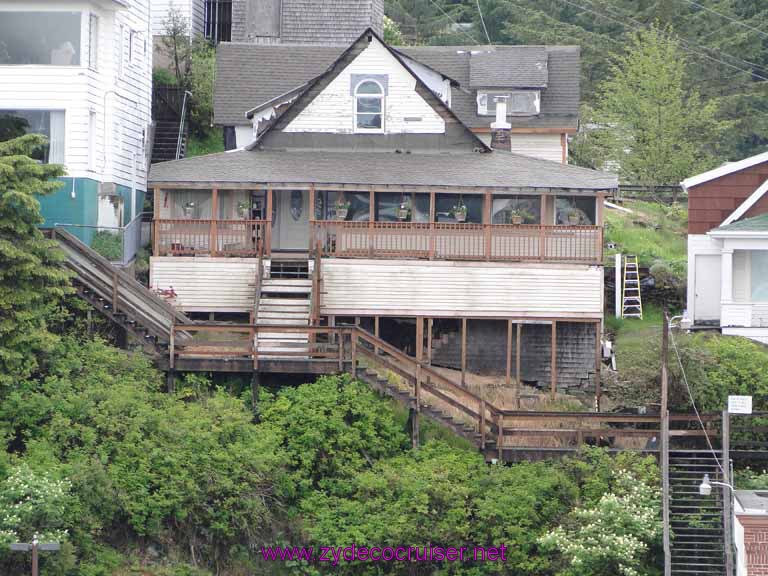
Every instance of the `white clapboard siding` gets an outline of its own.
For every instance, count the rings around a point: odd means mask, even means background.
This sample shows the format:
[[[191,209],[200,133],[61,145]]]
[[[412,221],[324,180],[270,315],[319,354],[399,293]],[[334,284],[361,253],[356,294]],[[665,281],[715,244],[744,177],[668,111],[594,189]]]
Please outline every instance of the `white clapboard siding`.
[[[320,311],[325,315],[415,315],[484,317],[601,318],[603,307],[603,268],[583,265],[495,264],[491,263],[357,260],[328,259],[322,262],[323,291]]]
[[[258,259],[254,258],[160,257],[151,257],[150,262],[150,284],[153,289],[168,289],[172,287],[177,294],[176,305],[186,312],[249,312],[253,309],[255,289],[254,285],[258,267]]]
[[[553,134],[536,134],[514,133],[510,135],[511,137],[511,148],[512,152],[546,160],[562,163],[565,155],[565,161],[567,164],[567,149],[563,150],[563,143],[561,139],[561,134],[557,133]],[[492,137],[490,133],[482,133],[478,135],[483,142],[490,146]],[[489,126],[494,120],[494,118],[488,117]]]
[[[22,65],[0,66],[0,109],[64,110],[65,114],[65,165],[69,176],[90,178],[145,190],[146,182],[143,133],[149,124],[151,115],[151,82],[152,56],[148,14],[149,0],[132,0],[129,8],[116,11],[85,2],[4,2],[0,7],[0,19],[3,11],[76,11],[81,13],[80,66],[58,66]],[[89,66],[90,14],[98,17],[97,65],[95,71]],[[133,29],[134,62],[127,62],[127,44]],[[122,77],[118,73],[120,48],[122,44],[126,60]],[[121,23],[124,31],[122,39],[119,33]],[[134,171],[133,162],[134,154],[137,160]]]
[[[364,50],[286,127],[286,132],[317,132],[342,134],[354,132],[354,121],[355,99],[351,92],[351,74],[384,74],[388,76],[388,93],[385,99],[385,110],[384,127],[385,133],[432,133],[439,134],[445,132],[445,122],[423,98],[416,92],[416,80],[412,73],[399,63],[381,43],[374,39],[368,47]]]

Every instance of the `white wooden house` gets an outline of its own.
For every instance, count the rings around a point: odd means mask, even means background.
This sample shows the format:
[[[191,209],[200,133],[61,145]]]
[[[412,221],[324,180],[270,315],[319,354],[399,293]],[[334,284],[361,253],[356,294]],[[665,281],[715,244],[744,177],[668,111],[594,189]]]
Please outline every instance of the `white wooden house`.
[[[687,179],[682,184],[689,197],[688,277],[687,317],[691,325],[719,327],[723,334],[742,335],[768,344],[768,151],[740,161],[731,163]]]
[[[40,161],[62,163],[67,171],[63,186],[56,194],[40,199],[47,224],[62,223],[89,226],[123,226],[141,211],[147,176],[146,143],[150,124],[152,52],[149,0],[15,1],[2,0],[0,4],[0,119],[5,139],[24,132],[42,133],[49,138],[49,145],[38,153]]]
[[[403,54],[389,47],[369,29],[263,122],[256,140],[243,149],[153,165],[150,178],[155,200],[155,232],[151,270],[151,288],[175,293],[175,303],[189,314],[249,315],[260,323],[290,324],[314,321],[332,326],[355,321],[396,339],[409,332],[404,326],[428,323],[429,356],[446,367],[461,365],[480,372],[515,374],[510,351],[518,347],[516,379],[568,391],[600,390],[595,371],[603,312],[602,209],[604,196],[617,187],[616,176],[513,153],[501,144],[492,149],[445,103],[444,82],[432,82],[415,72]],[[505,99],[496,101],[495,142],[510,142]],[[306,276],[321,268],[316,286]],[[458,339],[465,343],[463,355],[457,352]]]

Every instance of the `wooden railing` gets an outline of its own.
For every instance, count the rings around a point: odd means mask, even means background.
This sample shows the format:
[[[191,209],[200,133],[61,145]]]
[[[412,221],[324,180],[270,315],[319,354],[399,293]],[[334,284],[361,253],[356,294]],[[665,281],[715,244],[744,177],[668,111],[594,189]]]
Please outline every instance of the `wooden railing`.
[[[602,261],[602,228],[598,226],[565,226],[406,222],[324,221],[314,221],[312,225],[311,244],[319,246],[324,256],[375,258],[415,258],[453,260],[521,261],[552,261],[598,263]]]
[[[627,414],[582,412],[530,412],[502,409],[459,382],[359,327],[276,326],[208,324],[174,326],[170,349],[172,369],[178,358],[194,357],[247,358],[257,370],[261,361],[325,361],[332,367],[332,371],[349,372],[356,377],[361,370],[372,370],[408,396],[417,411],[427,406],[444,414],[447,418],[470,427],[477,433],[479,448],[503,459],[504,453],[522,448],[566,452],[587,444],[622,450],[657,451],[660,434],[660,416]],[[705,435],[695,415],[677,414],[671,416],[671,437],[701,438]],[[261,350],[257,344],[260,333],[287,335],[307,334],[308,342],[293,343],[291,349],[279,345],[277,350]],[[719,415],[702,415],[709,439],[716,444],[720,438]]]
[[[269,222],[265,220],[204,220],[182,219],[156,219],[154,229],[154,255],[196,255],[229,256],[247,256],[252,257],[264,252],[266,247],[267,229]]]

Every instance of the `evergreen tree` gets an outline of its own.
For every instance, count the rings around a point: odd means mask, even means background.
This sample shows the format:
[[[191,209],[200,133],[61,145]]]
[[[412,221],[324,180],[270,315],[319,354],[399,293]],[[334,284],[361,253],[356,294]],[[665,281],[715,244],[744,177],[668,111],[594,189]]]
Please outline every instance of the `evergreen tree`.
[[[716,142],[727,124],[716,119],[716,101],[702,102],[697,90],[687,90],[685,80],[686,60],[677,43],[665,30],[652,27],[630,36],[627,52],[617,57],[611,70],[612,76],[600,85],[595,113],[595,120],[605,144],[606,160],[617,166],[624,181],[645,186],[651,194],[660,185],[675,185],[688,176],[709,168],[716,162],[707,143]]]
[[[40,206],[35,194],[50,194],[62,185],[53,179],[64,174],[63,166],[38,163],[30,157],[35,149],[45,144],[45,139],[38,135],[27,135],[0,143],[0,390],[33,373],[37,368],[39,355],[49,349],[54,340],[46,325],[46,319],[55,308],[67,290],[67,273],[59,266],[62,256],[52,241],[45,239],[38,227],[43,221],[40,215]]]

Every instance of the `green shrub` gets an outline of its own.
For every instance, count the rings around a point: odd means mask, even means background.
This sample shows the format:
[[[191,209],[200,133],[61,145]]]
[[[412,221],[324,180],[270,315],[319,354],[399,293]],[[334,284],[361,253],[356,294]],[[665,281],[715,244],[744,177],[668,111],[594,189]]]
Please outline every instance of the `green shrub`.
[[[153,85],[158,86],[174,86],[178,84],[177,79],[175,75],[168,70],[164,68],[155,68],[152,75],[153,77]]]
[[[123,252],[122,238],[121,234],[111,231],[106,231],[102,230],[97,232],[94,236],[90,247],[105,258],[111,261],[117,261],[122,260]]]

